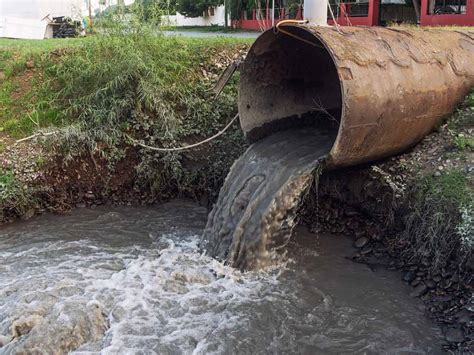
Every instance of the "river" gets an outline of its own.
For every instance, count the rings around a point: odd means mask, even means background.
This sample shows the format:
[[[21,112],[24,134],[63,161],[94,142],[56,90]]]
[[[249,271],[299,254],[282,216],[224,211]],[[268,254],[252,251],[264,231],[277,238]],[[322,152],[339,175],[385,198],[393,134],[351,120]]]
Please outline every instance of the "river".
[[[197,205],[183,201],[176,201],[152,208],[108,207],[75,210],[68,216],[47,215],[0,228],[0,347],[0,354],[10,354],[22,352],[90,354],[277,354],[281,353],[326,354],[441,354],[439,328],[424,316],[421,301],[409,297],[408,285],[403,284],[398,273],[383,270],[371,271],[367,266],[351,262],[344,257],[353,254],[352,241],[345,236],[309,234],[303,226],[296,229],[288,247],[288,259],[270,271],[241,272],[199,253],[199,240],[206,223],[207,211]]]

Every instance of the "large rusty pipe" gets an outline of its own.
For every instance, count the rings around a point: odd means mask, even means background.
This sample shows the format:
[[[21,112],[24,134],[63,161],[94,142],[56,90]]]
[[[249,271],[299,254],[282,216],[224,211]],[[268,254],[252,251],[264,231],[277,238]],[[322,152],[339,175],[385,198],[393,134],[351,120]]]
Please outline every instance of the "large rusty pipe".
[[[262,34],[252,46],[241,70],[239,109],[242,129],[250,136],[259,137],[254,133],[270,129],[276,123],[292,117],[294,122],[307,117],[307,112],[326,112],[338,125],[338,133],[327,161],[329,168],[348,166],[379,159],[398,153],[415,144],[438,125],[444,117],[450,114],[474,86],[474,32],[410,29],[346,27],[342,28],[315,27],[308,25],[283,26],[284,33],[272,29]]]

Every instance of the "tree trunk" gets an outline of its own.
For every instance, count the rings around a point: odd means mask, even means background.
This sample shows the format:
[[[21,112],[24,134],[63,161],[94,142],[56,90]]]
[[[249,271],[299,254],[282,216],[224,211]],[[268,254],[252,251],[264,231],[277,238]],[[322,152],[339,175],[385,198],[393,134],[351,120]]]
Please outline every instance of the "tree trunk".
[[[420,21],[420,4],[419,0],[412,0],[413,2],[414,9],[416,14],[417,22],[418,24]]]
[[[229,11],[228,10],[228,0],[224,0],[224,27],[228,28],[228,15]]]

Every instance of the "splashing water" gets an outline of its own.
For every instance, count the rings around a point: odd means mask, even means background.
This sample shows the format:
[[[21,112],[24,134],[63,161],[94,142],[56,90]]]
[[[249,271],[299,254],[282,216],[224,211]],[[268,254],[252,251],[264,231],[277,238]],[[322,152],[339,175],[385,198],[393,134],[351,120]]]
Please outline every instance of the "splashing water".
[[[410,298],[397,276],[387,271],[372,272],[364,266],[347,261],[343,256],[351,252],[350,241],[338,236],[314,236],[298,229],[288,249],[290,259],[280,269],[269,272],[240,272],[198,252],[199,235],[204,227],[207,211],[189,203],[175,202],[155,209],[133,208],[77,210],[70,216],[47,216],[3,228],[0,233],[0,354],[24,353],[129,354],[156,353],[160,354],[299,353],[325,354],[435,353],[439,334],[435,326],[425,319],[415,300]]]
[[[295,224],[296,212],[304,193],[313,181],[314,173],[331,149],[336,134],[335,130],[307,129],[289,130],[276,133],[251,145],[248,149],[234,164],[220,192],[218,200],[209,217],[202,240],[201,246],[210,256],[227,261],[228,264],[243,270],[264,268],[277,263],[284,255],[284,248],[288,242]]]

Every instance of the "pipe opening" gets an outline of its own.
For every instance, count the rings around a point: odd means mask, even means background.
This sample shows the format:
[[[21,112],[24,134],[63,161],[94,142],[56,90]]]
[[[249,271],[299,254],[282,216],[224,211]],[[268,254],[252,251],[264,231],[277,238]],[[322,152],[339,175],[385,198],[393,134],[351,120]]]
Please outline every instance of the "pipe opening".
[[[285,26],[281,28],[286,32],[275,33],[272,29],[261,35],[249,52],[241,73],[241,80],[239,106],[242,127],[250,141],[256,141],[276,131],[291,128],[311,126],[334,132],[335,139],[341,118],[342,110],[342,104],[341,85],[336,67],[330,53],[317,38],[303,27],[297,26]]]

